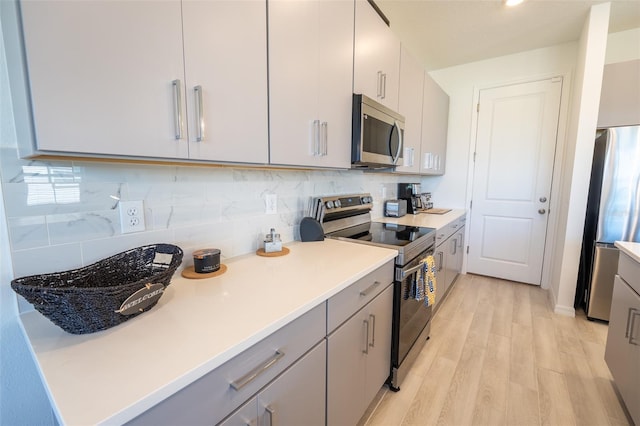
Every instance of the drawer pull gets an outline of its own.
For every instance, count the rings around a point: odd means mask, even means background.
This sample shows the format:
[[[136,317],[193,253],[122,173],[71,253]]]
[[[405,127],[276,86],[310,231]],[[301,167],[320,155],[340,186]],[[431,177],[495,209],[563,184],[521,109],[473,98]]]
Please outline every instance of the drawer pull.
[[[274,408],[270,406],[265,407],[265,409],[269,416],[269,426],[273,426],[276,422],[276,412]]]
[[[629,343],[633,345],[640,346],[640,340],[634,338],[634,334],[635,322],[636,316],[640,316],[640,310],[633,308],[629,308],[629,312],[627,324],[627,334],[624,336],[628,338]]]
[[[367,296],[373,289],[379,285],[380,285],[380,283],[379,281],[375,281],[373,284],[364,290],[360,291],[360,296]]]
[[[267,360],[262,364],[256,367],[252,370],[239,379],[234,381],[230,382],[230,386],[235,390],[238,391],[251,382],[274,365],[286,354],[277,350],[273,356]]]
[[[369,351],[369,342],[370,328],[370,324],[368,320],[363,320],[363,322],[366,328],[366,335],[365,344],[365,348],[362,352],[367,355],[368,355]]]
[[[370,321],[372,325],[371,342],[370,344],[369,342],[369,346],[373,348],[375,347],[375,315],[371,314],[369,316]]]

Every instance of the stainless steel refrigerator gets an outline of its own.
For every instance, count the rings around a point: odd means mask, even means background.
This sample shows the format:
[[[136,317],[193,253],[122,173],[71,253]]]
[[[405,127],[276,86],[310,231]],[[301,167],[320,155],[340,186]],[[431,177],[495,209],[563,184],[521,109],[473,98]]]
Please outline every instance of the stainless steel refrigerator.
[[[640,242],[640,126],[626,126],[598,130],[596,137],[587,206],[580,264],[576,291],[575,308],[583,307],[588,318],[608,321],[609,317],[614,278],[617,270],[619,251],[614,245],[614,241],[629,241]]]

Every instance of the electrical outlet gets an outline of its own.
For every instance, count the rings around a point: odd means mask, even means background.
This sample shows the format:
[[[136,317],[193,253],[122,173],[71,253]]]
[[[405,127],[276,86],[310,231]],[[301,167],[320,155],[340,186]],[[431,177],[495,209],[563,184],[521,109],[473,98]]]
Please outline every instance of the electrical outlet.
[[[266,194],[265,195],[265,213],[268,214],[277,214],[277,194],[272,193],[268,193]]]
[[[123,234],[128,233],[144,231],[145,230],[144,209],[143,201],[119,201],[119,207],[121,226],[121,231]]]

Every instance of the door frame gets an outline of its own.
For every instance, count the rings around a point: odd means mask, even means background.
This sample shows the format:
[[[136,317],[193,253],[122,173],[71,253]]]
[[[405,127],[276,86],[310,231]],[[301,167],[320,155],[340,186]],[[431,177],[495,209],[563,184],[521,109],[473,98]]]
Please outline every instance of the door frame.
[[[473,92],[473,98],[471,106],[471,125],[468,149],[467,188],[465,199],[465,203],[471,215],[471,205],[473,190],[474,167],[475,169],[474,154],[477,140],[478,120],[479,113],[477,109],[481,90],[491,89],[506,86],[533,82],[558,77],[563,79],[561,92],[559,116],[553,167],[546,236],[543,255],[542,276],[540,286],[544,289],[550,288],[553,265],[555,243],[558,236],[557,230],[558,226],[560,207],[560,196],[567,171],[561,169],[562,167],[567,139],[569,111],[570,102],[573,91],[572,72],[567,70],[563,72],[548,73],[533,75],[515,79],[492,82],[480,85],[474,85]],[[470,226],[466,226],[465,231],[465,240],[469,245],[470,231]],[[463,273],[467,272],[467,257],[465,252],[463,264]]]

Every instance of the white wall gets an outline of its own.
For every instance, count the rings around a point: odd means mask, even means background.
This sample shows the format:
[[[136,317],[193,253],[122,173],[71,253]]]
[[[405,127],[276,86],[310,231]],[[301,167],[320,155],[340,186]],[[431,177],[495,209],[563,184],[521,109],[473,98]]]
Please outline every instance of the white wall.
[[[450,96],[450,110],[447,155],[447,175],[423,184],[426,189],[434,189],[438,196],[436,200],[438,205],[461,207],[468,206],[472,185],[471,171],[473,166],[470,160],[475,144],[475,136],[476,104],[479,90],[507,84],[557,76],[564,76],[557,150],[556,169],[565,144],[567,114],[572,83],[571,82],[577,54],[577,43],[569,43],[457,66],[430,72],[432,76]],[[558,202],[559,182],[554,180],[550,201],[552,207],[549,218],[549,226],[552,230],[557,219],[557,213],[553,207]],[[545,265],[542,284],[545,288],[549,286],[552,256],[545,258]]]
[[[556,233],[551,291],[555,301],[555,312],[574,315],[574,301],[582,239],[589,181],[597,121],[608,29],[610,3],[604,3],[592,7],[588,18],[584,26],[579,45],[575,82],[571,105],[571,114],[568,130],[568,141],[562,171],[562,201],[559,207],[561,214]]]
[[[451,207],[465,207],[470,180],[468,175],[470,154],[475,144],[473,137],[472,124],[475,111],[475,97],[480,89],[556,75],[570,75],[574,66],[576,55],[576,43],[570,43],[457,66],[429,72],[431,76],[450,95],[450,109],[447,154],[447,172],[445,176],[437,178],[426,178],[425,187],[437,189],[439,195],[438,204]],[[565,86],[571,83],[565,81]]]

